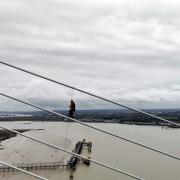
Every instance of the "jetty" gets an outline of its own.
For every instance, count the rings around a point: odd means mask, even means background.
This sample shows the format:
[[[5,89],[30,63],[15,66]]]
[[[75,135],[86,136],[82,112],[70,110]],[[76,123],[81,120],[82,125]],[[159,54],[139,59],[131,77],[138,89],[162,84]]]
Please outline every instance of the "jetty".
[[[76,143],[75,148],[72,152],[76,153],[77,154],[82,154],[80,153],[84,150],[87,150],[89,154],[90,152],[91,154],[92,142],[86,142],[85,139],[82,141],[78,141],[78,143]],[[81,162],[82,162],[87,165],[90,165],[90,161],[86,160],[80,158],[75,155],[73,155],[70,159],[67,164],[67,166],[71,169],[75,168],[78,163]],[[89,159],[91,158],[89,157],[88,157]],[[85,148],[86,147],[88,148]]]
[[[77,157],[76,155],[73,155],[70,159],[67,164],[67,167],[71,170],[70,173],[70,177],[69,175],[70,180],[72,180],[74,178],[73,173],[76,169],[78,163],[82,163],[88,166],[90,165],[90,160],[85,159]],[[88,154],[92,153],[91,152],[92,144],[92,142],[86,142],[85,139],[82,141],[78,141],[75,146],[74,150],[71,152],[73,152],[80,155],[81,154],[83,150],[87,150]],[[88,157],[86,157],[90,159],[92,158]]]
[[[29,171],[32,170],[50,169],[56,169],[60,167],[67,167],[67,165],[62,162],[64,161],[61,161],[57,162],[49,162],[33,163],[13,163],[12,165],[17,167],[18,168]],[[4,165],[3,165],[1,166],[0,167],[0,172],[5,172],[16,171],[15,169]]]

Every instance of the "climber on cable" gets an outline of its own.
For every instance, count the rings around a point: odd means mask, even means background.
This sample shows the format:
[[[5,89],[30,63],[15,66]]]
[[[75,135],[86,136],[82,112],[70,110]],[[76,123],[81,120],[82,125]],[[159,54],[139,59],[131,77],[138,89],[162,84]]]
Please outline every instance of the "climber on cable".
[[[75,115],[75,104],[73,100],[70,101],[69,112],[69,117],[73,118]]]

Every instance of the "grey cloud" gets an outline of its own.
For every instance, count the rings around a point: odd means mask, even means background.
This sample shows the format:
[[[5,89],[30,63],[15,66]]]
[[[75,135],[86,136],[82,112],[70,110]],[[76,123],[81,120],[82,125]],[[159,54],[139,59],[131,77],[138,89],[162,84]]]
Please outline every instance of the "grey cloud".
[[[5,61],[28,69],[52,78],[84,89],[107,97],[114,100],[139,107],[179,107],[179,86],[180,82],[179,78],[180,66],[179,54],[180,46],[180,24],[178,20],[180,16],[180,3],[176,0],[162,0],[158,1],[141,0],[137,2],[117,0],[101,0],[97,1],[93,0],[80,0],[76,1],[70,0],[54,0],[50,1],[46,0],[42,1],[38,0],[15,0],[13,1],[8,0],[0,2],[0,58]],[[28,100],[50,108],[66,107],[69,99],[68,90],[31,76],[26,75],[11,69],[0,66],[0,77],[1,82],[0,91],[10,94],[17,97],[21,97]],[[86,96],[76,93],[75,97],[80,108],[108,107],[107,105]],[[8,107],[1,103],[0,109],[17,109],[21,107],[13,104]],[[3,98],[1,102],[6,102],[11,103]]]

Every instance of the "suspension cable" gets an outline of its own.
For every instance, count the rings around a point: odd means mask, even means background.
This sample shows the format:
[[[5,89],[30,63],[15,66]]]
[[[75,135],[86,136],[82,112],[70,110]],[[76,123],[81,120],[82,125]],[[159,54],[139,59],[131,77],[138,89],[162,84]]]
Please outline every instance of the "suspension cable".
[[[128,142],[142,147],[158,153],[172,158],[178,160],[180,160],[180,157],[177,157],[171,154],[164,152],[161,151],[146,145],[140,143],[126,138],[112,133],[108,131],[95,127],[97,126],[90,125],[73,118],[67,116],[60,113],[55,112],[41,107],[34,104],[30,103],[24,101],[10,96],[2,93],[0,93],[0,95],[1,95],[8,98],[22,103],[36,108],[47,112],[51,114],[56,115],[60,117],[62,117],[69,120],[73,121],[85,126],[96,130],[104,133],[110,135],[119,139],[121,139]]]
[[[125,108],[138,113],[154,118],[171,124],[176,126],[180,127],[180,124],[176,123],[160,117],[150,114],[141,110],[136,109],[132,107],[121,104],[105,98],[92,93],[86,91],[69,85],[55,80],[49,78],[41,75],[24,69],[7,63],[0,61],[0,63],[7,66],[24,72],[35,76],[52,82],[69,88],[91,96],[102,100],[118,106]]]
[[[24,170],[17,167],[4,162],[0,161],[0,164],[2,164],[9,167],[19,171],[23,173],[27,174],[33,177],[43,180],[48,180],[48,179],[38,175]]]
[[[33,137],[28,135],[23,134],[15,130],[13,130],[7,127],[0,125],[0,128],[2,128],[17,134],[24,137],[40,143],[56,149],[67,153],[75,156],[92,162],[96,164],[104,167],[108,169],[110,169],[114,171],[125,175],[138,180],[143,180],[145,179],[136,176],[132,174],[126,172],[117,168],[111,166],[96,160],[87,158],[87,157],[80,155],[70,151],[58,146],[52,144],[47,142]],[[46,180],[45,178],[44,180]]]

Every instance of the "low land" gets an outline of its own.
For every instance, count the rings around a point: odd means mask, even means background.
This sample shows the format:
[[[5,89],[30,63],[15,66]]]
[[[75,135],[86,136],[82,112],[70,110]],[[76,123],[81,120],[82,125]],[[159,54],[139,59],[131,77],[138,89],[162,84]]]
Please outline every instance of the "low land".
[[[118,123],[127,124],[146,125],[150,125],[169,126],[175,128],[177,128],[175,126],[171,126],[169,123],[163,122],[154,118],[143,115],[129,111],[125,110],[80,110],[76,112],[76,119],[77,119],[84,122],[103,123]],[[52,115],[42,112],[30,112],[24,113],[24,112],[19,116],[17,116],[14,112],[14,115],[8,116],[8,113],[6,116],[2,116],[0,117],[0,121],[67,121],[67,119],[66,119]],[[158,110],[144,110],[144,111],[149,113],[166,119],[177,123],[180,123],[180,110],[178,109],[160,109]],[[66,115],[68,115],[68,111],[55,111],[57,112]],[[18,112],[19,115],[22,112]]]
[[[3,140],[9,139],[13,137],[17,136],[17,134],[8,130],[2,129],[0,129],[0,142],[5,141]],[[22,133],[28,131],[35,130],[33,129],[13,129],[16,131]],[[42,129],[34,129],[37,130],[44,130]]]

